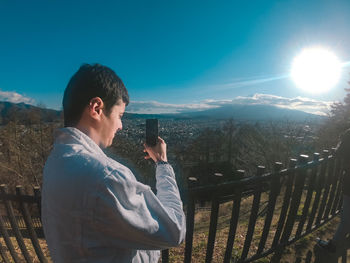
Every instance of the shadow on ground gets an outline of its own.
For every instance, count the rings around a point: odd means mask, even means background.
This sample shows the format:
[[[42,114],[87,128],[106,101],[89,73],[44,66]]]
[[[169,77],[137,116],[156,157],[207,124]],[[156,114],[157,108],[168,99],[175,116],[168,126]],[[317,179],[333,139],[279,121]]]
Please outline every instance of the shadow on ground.
[[[308,251],[304,257],[297,257],[295,263],[339,263],[337,262],[346,263],[346,262],[350,263],[350,238],[347,238],[347,240],[343,242],[342,246],[337,248],[337,249],[336,253],[331,253],[321,248],[317,245],[314,245],[313,251],[309,250]]]
[[[338,246],[336,253],[330,253],[319,247],[319,246],[315,245],[314,250],[314,255],[315,259],[314,262],[317,263],[331,263],[335,262],[336,263],[340,262],[344,263],[346,262],[350,262],[350,238],[348,237],[342,244],[339,248]],[[310,261],[304,261],[307,262],[312,262]]]

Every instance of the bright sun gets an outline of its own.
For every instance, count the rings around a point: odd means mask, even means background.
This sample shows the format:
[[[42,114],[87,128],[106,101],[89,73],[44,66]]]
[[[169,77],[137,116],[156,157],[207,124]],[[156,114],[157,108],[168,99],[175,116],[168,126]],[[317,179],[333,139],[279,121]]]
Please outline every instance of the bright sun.
[[[296,84],[299,88],[310,93],[321,93],[327,91],[337,84],[341,74],[341,64],[335,54],[328,50],[323,48],[317,47],[309,48],[303,50],[293,61],[291,72],[291,77]]]

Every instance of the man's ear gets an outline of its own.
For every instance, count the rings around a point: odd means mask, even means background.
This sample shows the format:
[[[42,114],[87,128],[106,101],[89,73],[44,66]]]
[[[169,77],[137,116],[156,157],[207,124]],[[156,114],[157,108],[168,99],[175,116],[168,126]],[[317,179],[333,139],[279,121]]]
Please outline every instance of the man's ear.
[[[92,118],[97,120],[100,119],[101,116],[103,111],[104,104],[101,98],[99,97],[95,97],[91,99],[88,107],[89,109],[89,114]]]

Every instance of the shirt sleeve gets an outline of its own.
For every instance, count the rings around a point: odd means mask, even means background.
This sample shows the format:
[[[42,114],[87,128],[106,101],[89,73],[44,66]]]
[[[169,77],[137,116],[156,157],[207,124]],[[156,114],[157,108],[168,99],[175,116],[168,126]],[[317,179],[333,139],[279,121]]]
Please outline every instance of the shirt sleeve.
[[[122,172],[115,170],[104,178],[103,182],[99,185],[97,193],[95,197],[96,201],[93,218],[86,237],[93,236],[99,240],[99,244],[103,244],[107,246],[114,246],[119,248],[148,250],[157,249],[163,249],[179,245],[184,240],[185,234],[185,217],[181,200],[173,169],[169,164],[157,165],[156,174],[157,184],[156,182],[157,196],[153,193],[150,187],[129,178],[134,178],[130,170]]]

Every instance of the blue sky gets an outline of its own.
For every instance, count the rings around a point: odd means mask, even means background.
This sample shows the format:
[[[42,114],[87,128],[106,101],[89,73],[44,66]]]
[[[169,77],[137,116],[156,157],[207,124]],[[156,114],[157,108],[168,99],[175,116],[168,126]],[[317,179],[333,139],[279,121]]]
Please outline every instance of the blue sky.
[[[332,49],[343,63],[350,61],[350,1],[293,0],[275,1],[134,1],[0,1],[0,99],[44,104],[49,108],[60,109],[63,91],[69,79],[82,63],[102,63],[114,69],[127,86],[132,102],[130,110],[151,108],[160,110],[198,108],[232,101],[248,101],[254,98],[282,98],[286,104],[294,99],[317,103],[342,100],[349,76],[350,67],[343,68],[343,75],[338,85],[328,92],[321,94],[309,94],[297,89],[289,77],[279,78],[288,75],[293,58],[305,47],[317,45]]]

